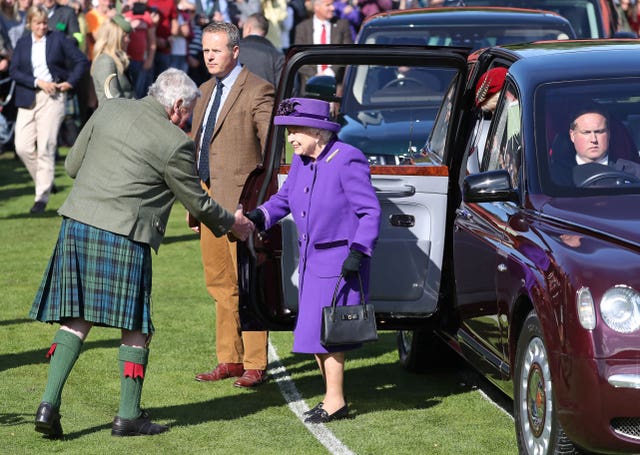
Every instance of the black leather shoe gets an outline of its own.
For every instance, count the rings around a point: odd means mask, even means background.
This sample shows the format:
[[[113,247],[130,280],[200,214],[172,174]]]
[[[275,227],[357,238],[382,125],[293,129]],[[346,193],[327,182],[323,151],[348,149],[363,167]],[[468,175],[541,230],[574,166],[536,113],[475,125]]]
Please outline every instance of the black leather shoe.
[[[348,405],[347,404],[332,414],[330,415],[322,408],[310,415],[305,419],[305,423],[314,423],[312,424],[327,423],[333,421],[347,418],[348,414]]]
[[[39,201],[36,201],[30,210],[30,213],[35,214],[39,214],[44,212],[46,207],[47,203]]]
[[[308,416],[314,414],[321,409],[322,409],[323,402],[321,401],[312,408],[307,411],[304,412],[303,415]]]
[[[153,435],[159,434],[169,430],[168,426],[157,424],[151,422],[148,413],[142,410],[142,414],[138,418],[133,420],[120,418],[119,416],[115,416],[112,426],[112,436],[130,436]]]
[[[51,404],[47,402],[41,402],[36,413],[35,422],[35,431],[42,433],[52,438],[60,438],[63,436],[63,432],[60,421],[61,416],[56,408]]]

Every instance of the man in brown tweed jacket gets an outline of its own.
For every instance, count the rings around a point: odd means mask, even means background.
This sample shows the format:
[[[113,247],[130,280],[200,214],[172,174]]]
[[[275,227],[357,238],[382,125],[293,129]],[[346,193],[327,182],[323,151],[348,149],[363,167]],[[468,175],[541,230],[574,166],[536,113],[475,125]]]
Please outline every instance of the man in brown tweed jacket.
[[[274,98],[273,86],[241,66],[238,61],[240,36],[237,28],[230,23],[214,22],[203,29],[202,44],[205,65],[212,78],[200,86],[202,94],[195,107],[192,124],[192,134],[197,148],[199,168],[202,183],[223,207],[235,209],[246,177],[262,160],[262,152],[270,124]],[[266,381],[267,351],[267,332],[241,332],[239,311],[236,244],[226,238],[216,238],[204,225],[199,230],[205,281],[209,293],[216,301],[216,352],[218,364],[214,370],[196,375],[197,381],[215,381],[237,376],[234,386],[253,387]],[[210,118],[215,119],[215,126],[206,131]],[[215,96],[220,89],[222,96]]]

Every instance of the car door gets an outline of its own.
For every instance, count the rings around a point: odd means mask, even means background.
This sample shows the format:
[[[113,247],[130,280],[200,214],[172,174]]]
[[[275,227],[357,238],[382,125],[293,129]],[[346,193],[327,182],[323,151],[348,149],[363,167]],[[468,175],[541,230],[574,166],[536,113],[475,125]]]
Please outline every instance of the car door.
[[[456,212],[453,237],[454,267],[456,279],[456,306],[460,321],[458,340],[467,358],[479,369],[497,383],[508,380],[509,375],[508,356],[508,307],[511,297],[504,295],[502,282],[509,260],[509,251],[514,249],[511,221],[519,212],[518,203],[501,201],[476,203],[462,202]],[[491,124],[484,151],[480,171],[508,170],[513,188],[519,188],[521,184],[522,141],[521,134],[520,106],[517,92],[511,83],[506,83]]]
[[[370,91],[371,76],[381,68],[395,70],[406,67],[436,70],[447,85],[453,84],[458,88],[449,92],[456,96],[462,92],[466,78],[467,49],[434,47],[357,45],[353,46],[306,46],[293,49],[288,54],[276,101],[293,96],[317,97],[332,101],[339,114],[337,121],[346,126],[356,124],[368,134],[350,142],[348,135],[337,137],[358,147],[370,158],[372,182],[382,208],[380,235],[372,260],[370,287],[370,301],[374,304],[380,328],[399,328],[416,319],[426,319],[437,310],[443,257],[448,186],[448,168],[437,154],[424,152],[414,145],[411,134],[417,128],[431,128],[431,123],[412,116],[424,115],[426,105],[437,111],[446,88],[442,88],[442,95],[416,93],[416,87],[409,84],[380,84],[387,91],[375,93],[374,99],[380,104],[394,97],[403,101],[395,111],[382,114],[375,104],[363,110],[356,107],[364,105]],[[297,232],[291,218],[287,217],[267,232],[257,233],[247,241],[238,245],[238,257],[241,317],[245,329],[291,330],[297,316]],[[285,180],[289,167],[291,153],[287,148],[284,128],[272,125],[262,164],[253,171],[246,181],[240,201],[247,211],[267,200]],[[407,129],[407,137],[399,144],[393,144],[394,165],[380,164],[379,155],[380,135],[395,125]],[[320,76],[301,85],[301,73],[308,74],[309,67],[319,67],[326,64],[336,67],[337,97],[331,88],[331,78]],[[404,114],[412,118],[412,122],[393,122],[400,109],[412,109]],[[398,147],[405,151],[398,155]]]

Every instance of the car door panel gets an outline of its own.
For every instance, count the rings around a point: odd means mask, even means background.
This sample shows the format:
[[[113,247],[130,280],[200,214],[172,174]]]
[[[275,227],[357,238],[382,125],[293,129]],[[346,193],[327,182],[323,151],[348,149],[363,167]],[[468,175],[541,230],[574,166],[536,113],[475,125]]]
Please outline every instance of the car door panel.
[[[382,329],[388,318],[427,317],[437,309],[444,244],[448,181],[448,168],[433,161],[413,165],[371,166],[372,183],[379,198],[382,211],[380,235],[372,260],[370,286],[370,300],[374,305]],[[246,242],[238,242],[238,258],[241,316],[244,327],[290,330],[294,325],[297,312],[298,252],[297,232],[291,217],[287,217],[270,230],[253,236]],[[319,46],[313,49],[304,46],[289,56],[278,95],[278,99],[290,97],[296,85],[296,76],[288,73],[304,66],[321,62],[320,57],[352,67],[356,65],[399,65],[410,60],[412,65],[446,67],[462,73],[466,71],[466,50],[446,48],[390,47],[360,45],[347,50],[347,46]],[[272,126],[263,164],[247,179],[241,200],[245,209],[251,209],[268,199],[285,180],[290,165],[286,164],[286,148],[284,129]],[[259,324],[248,322],[255,319],[259,320]]]

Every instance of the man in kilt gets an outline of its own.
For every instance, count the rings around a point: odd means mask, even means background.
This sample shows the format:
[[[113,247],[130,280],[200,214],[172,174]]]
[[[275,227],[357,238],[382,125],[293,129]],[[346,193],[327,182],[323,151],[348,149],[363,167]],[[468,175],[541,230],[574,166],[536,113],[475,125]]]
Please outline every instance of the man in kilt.
[[[151,281],[152,276],[151,249],[157,251],[163,238],[172,206],[176,198],[201,222],[219,236],[229,233],[244,241],[255,226],[243,215],[241,207],[234,213],[227,212],[201,188],[196,172],[194,143],[181,128],[189,118],[200,91],[184,72],[171,68],[162,73],[150,88],[148,96],[140,100],[110,99],[104,102],[85,125],[65,161],[66,172],[75,180],[71,192],[59,211],[63,218],[58,239],[30,313],[31,318],[44,322],[61,324],[47,355],[50,359],[48,381],[35,420],[35,430],[53,438],[62,438],[60,407],[63,386],[79,355],[83,342],[93,325],[121,328],[119,355],[121,388],[120,405],[112,425],[112,436],[154,435],[168,430],[167,426],[154,423],[139,405],[149,352],[149,343],[154,330],[150,314]]]

